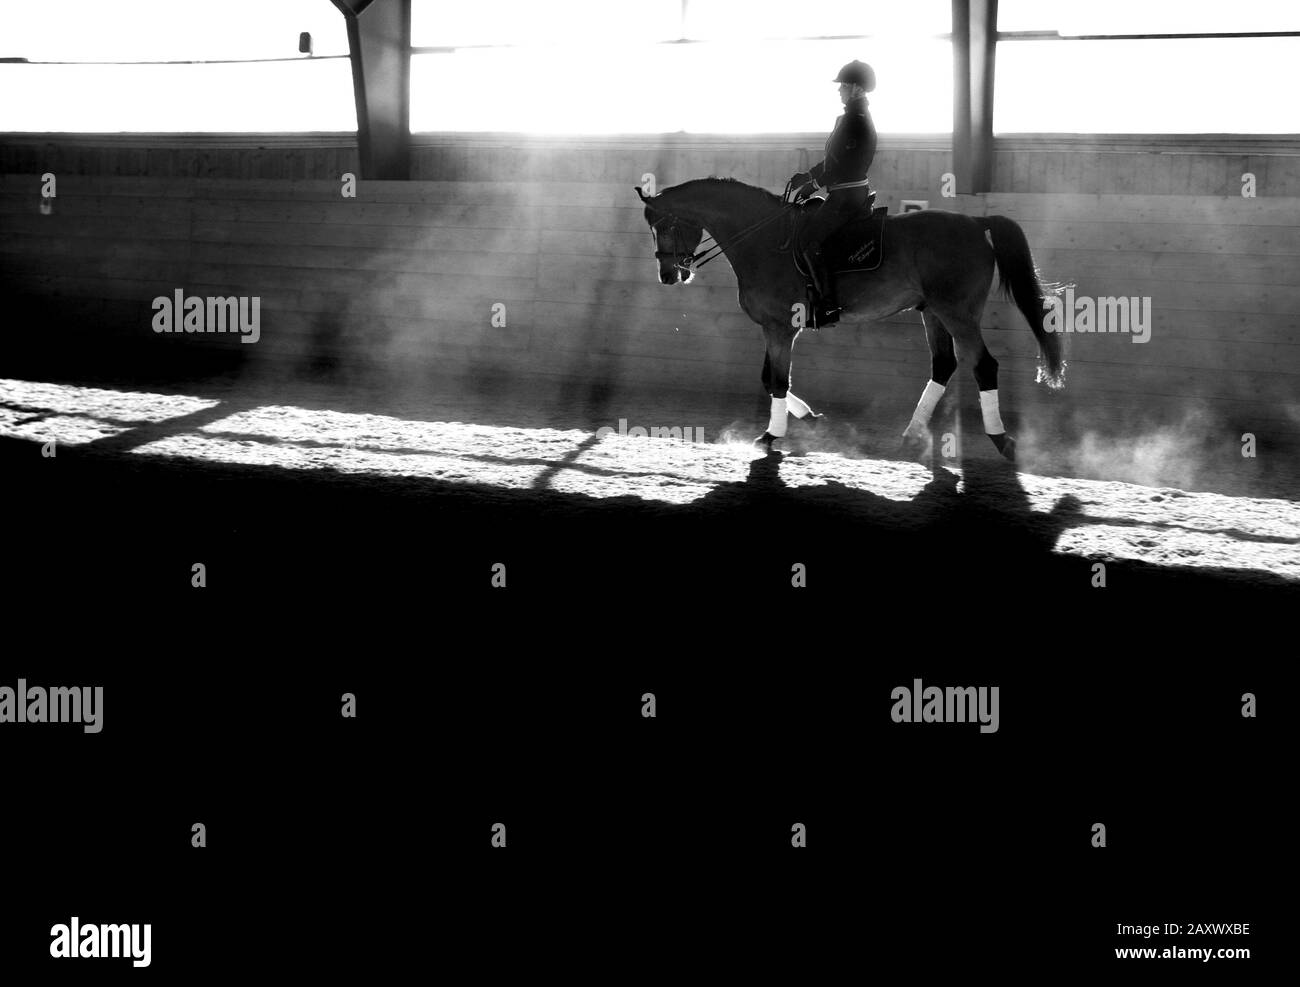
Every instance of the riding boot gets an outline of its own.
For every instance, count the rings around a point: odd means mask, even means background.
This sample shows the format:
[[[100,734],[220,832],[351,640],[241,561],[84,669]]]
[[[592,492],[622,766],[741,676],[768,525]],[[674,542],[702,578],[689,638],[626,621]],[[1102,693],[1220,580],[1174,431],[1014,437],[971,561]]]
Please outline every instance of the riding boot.
[[[826,266],[820,243],[815,242],[808,245],[805,252],[818,296],[816,319],[817,326],[825,326],[838,322],[839,308],[834,280]]]

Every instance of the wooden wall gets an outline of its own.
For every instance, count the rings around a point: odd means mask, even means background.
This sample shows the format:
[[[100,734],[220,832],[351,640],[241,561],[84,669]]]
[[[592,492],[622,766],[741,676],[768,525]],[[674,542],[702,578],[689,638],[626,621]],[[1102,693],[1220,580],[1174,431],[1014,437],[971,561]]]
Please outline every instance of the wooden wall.
[[[993,192],[1139,195],[1240,196],[1244,172],[1255,175],[1257,196],[1273,198],[1300,197],[1300,135],[1012,135],[995,138]]]
[[[0,173],[54,173],[61,176],[127,176],[165,178],[324,179],[359,170],[359,157],[354,134],[251,135],[245,134],[48,134],[0,133]]]
[[[231,360],[296,370],[329,364],[424,373],[529,376],[760,395],[761,334],[736,307],[735,280],[724,260],[708,266],[689,287],[658,286],[634,183],[651,170],[662,186],[707,173],[728,174],[778,191],[791,171],[808,163],[796,138],[634,140],[506,141],[477,138],[428,145],[416,158],[421,181],[360,184],[357,199],[342,199],[337,180],[82,175],[62,172],[52,214],[40,214],[38,172],[50,168],[46,157],[0,179],[0,288],[50,356],[90,348],[100,357],[162,358],[215,342]],[[1190,408],[1203,408],[1226,427],[1300,439],[1300,188],[1291,193],[1300,155],[1223,148],[1212,166],[1187,149],[1188,163],[1142,173],[1171,191],[1064,191],[1062,182],[1110,188],[1121,173],[1109,164],[1084,178],[1052,156],[1069,152],[1010,150],[1012,176],[1023,156],[1025,189],[946,201],[937,193],[949,152],[932,140],[898,140],[882,149],[872,173],[885,202],[914,197],[974,214],[1005,214],[1022,222],[1046,277],[1075,282],[1078,295],[1151,297],[1154,325],[1150,343],[1136,345],[1126,335],[1068,336],[1069,388],[1057,396],[1032,386],[1035,343],[1016,312],[995,298],[986,312],[987,341],[1001,363],[1005,408],[1031,415],[1050,403],[1098,426],[1120,426],[1136,417],[1175,421]],[[815,401],[835,400],[908,414],[929,372],[919,315],[907,312],[884,323],[803,334],[795,351],[795,387]],[[151,299],[179,287],[197,295],[258,295],[262,300],[262,342],[249,347],[229,338],[156,336],[149,328]],[[1254,154],[1269,158],[1257,167],[1258,199],[1243,199],[1232,173]],[[336,169],[350,152],[333,146],[311,168]],[[181,162],[192,150],[177,146],[149,161]],[[490,324],[495,303],[505,305],[506,327]],[[238,153],[222,167],[254,170]]]
[[[1239,195],[1242,173],[1255,174],[1260,197],[1300,197],[1300,135],[1077,135],[1029,134],[996,137],[993,192],[1053,192],[1098,194]],[[451,181],[627,181],[649,169],[665,173],[668,183],[715,172],[778,188],[793,171],[820,157],[825,133],[760,136],[667,134],[657,136],[545,137],[515,134],[413,134],[412,179]],[[359,170],[355,136],[345,134],[44,134],[0,133],[0,173],[203,178],[329,179]],[[940,176],[952,168],[948,135],[887,135],[882,135],[872,175],[881,189],[922,189],[937,196]]]
[[[1150,298],[1151,336],[1144,344],[1123,333],[1067,335],[1068,385],[1066,402],[1079,420],[1119,426],[1131,418],[1177,422],[1190,411],[1203,410],[1231,431],[1263,433],[1293,441],[1300,436],[1300,239],[1300,197],[1246,199],[1241,197],[992,193],[981,198],[985,214],[1012,216],[1023,226],[1045,277],[1073,283],[1076,296]],[[996,297],[985,311],[986,341],[1007,369],[1006,352],[1014,354],[1012,382],[1018,389],[1029,371],[1032,349],[1023,338],[1022,321],[1007,303]],[[1031,405],[1044,405],[1051,397],[1033,388],[1018,396]]]

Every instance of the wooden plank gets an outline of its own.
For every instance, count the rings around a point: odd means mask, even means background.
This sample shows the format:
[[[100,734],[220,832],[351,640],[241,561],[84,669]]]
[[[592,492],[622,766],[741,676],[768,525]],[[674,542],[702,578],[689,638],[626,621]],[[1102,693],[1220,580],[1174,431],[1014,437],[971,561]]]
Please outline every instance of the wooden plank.
[[[539,281],[562,281],[572,284],[575,290],[582,290],[582,282],[575,278],[575,272],[582,271],[590,272],[586,283],[586,293],[591,295],[603,292],[606,286],[617,284],[651,284],[662,290],[664,307],[671,307],[673,300],[669,294],[670,289],[657,283],[658,264],[648,250],[638,257],[610,255],[602,258],[545,252],[533,258],[534,268]],[[692,292],[702,287],[727,289],[734,304],[737,296],[735,275],[725,261],[720,259],[706,266],[688,286],[672,286],[671,293]]]
[[[736,309],[730,313],[684,312],[680,309],[634,308],[609,305],[598,299],[594,301],[537,301],[532,309],[537,326],[560,327],[572,333],[583,325],[610,325],[620,327],[626,332],[659,332],[666,336],[697,334],[749,340],[762,345],[762,330]]]
[[[1158,321],[1171,313],[1186,310],[1222,311],[1268,314],[1285,314],[1300,313],[1300,288],[1288,286],[1215,283],[1200,281],[1175,282],[1105,276],[1093,278],[1083,277],[1076,279],[1075,298],[1132,297],[1151,298],[1152,318]]]
[[[1080,276],[1129,276],[1146,280],[1186,280],[1222,282],[1238,284],[1300,285],[1300,264],[1288,256],[1263,254],[1241,254],[1229,255],[1156,251],[1135,253],[1099,250],[1077,250],[1049,247],[1034,249],[1034,260],[1041,270],[1056,280],[1067,280]]]
[[[86,196],[122,195],[147,198],[190,198],[194,192],[192,182],[185,178],[166,178],[137,176],[61,174],[54,170],[56,177],[56,199],[65,195]],[[41,174],[0,174],[0,194],[39,195],[43,185]]]
[[[1194,191],[1191,175],[1192,158],[1190,154],[1173,152],[1170,154],[1171,164],[1170,193],[1190,196]]]
[[[622,356],[658,356],[666,360],[711,359],[725,362],[756,361],[761,365],[763,351],[757,348],[738,348],[729,341],[712,337],[685,337],[667,342],[661,337],[634,335],[623,336],[606,332],[599,332],[591,336],[580,337],[559,327],[539,327],[535,328],[531,338],[534,350],[566,351],[593,351]]]
[[[1119,152],[1111,155],[1110,167],[1111,185],[1111,190],[1118,194],[1135,194],[1141,191],[1138,181],[1137,170],[1140,166],[1141,155],[1128,152]]]
[[[342,199],[340,181],[277,181],[206,179],[193,182],[193,197],[218,201],[240,200],[286,202],[434,204],[464,204],[479,203],[500,207],[537,204],[640,207],[631,182],[570,182],[516,181],[499,182],[476,181],[458,182],[436,181],[382,182],[357,180],[355,198]]]
[[[1255,198],[1170,195],[1116,195],[987,193],[984,197],[989,214],[1006,214],[1019,221],[1066,221],[1077,222],[1158,224],[1162,223],[1300,227],[1300,197]]]
[[[363,225],[332,223],[310,224],[301,223],[289,224],[200,220],[193,224],[193,243],[216,243],[278,246],[290,251],[299,246],[370,248],[386,248],[394,250],[456,250],[480,253],[534,253],[538,251],[539,231],[438,227]],[[578,244],[578,239],[570,236],[566,240]]]
[[[537,273],[538,259],[537,254],[480,253],[457,250],[394,250],[372,249],[364,252],[331,246],[298,246],[289,251],[276,245],[224,244],[226,243],[194,243],[191,256],[196,264],[218,264],[315,271],[372,271],[392,275],[405,273],[460,274],[509,278],[531,278]]]
[[[555,230],[605,232],[616,231],[639,232],[647,229],[643,207],[574,207],[543,205],[537,208],[538,221],[543,228]]]
[[[152,258],[107,255],[92,257],[54,256],[35,256],[0,252],[0,264],[10,276],[67,275],[104,278],[143,279],[169,280],[174,288],[182,285],[187,274],[187,264],[183,258],[169,261]]]
[[[1213,397],[1250,394],[1284,392],[1295,385],[1296,375],[1170,366],[1154,379],[1149,368],[1130,363],[1117,363],[1076,359],[1070,363],[1067,384],[1082,392],[1090,392],[1094,383],[1103,383],[1111,388],[1127,390],[1139,395],[1154,392],[1192,396],[1198,401]]]
[[[1082,222],[1017,220],[1028,238],[1032,249],[1049,246],[1080,250],[1159,251],[1195,252],[1219,254],[1252,253],[1300,255],[1300,227],[1270,226],[1257,227],[1201,224],[1087,223]]]
[[[574,358],[562,350],[543,350],[532,353],[528,366],[588,379],[595,375],[608,382],[661,382],[667,379],[679,383],[687,379],[711,389],[717,384],[727,380],[744,393],[760,392],[754,364],[722,364],[712,359],[679,359],[669,361],[653,355],[629,355],[613,363],[602,362],[594,353],[588,367],[575,366]],[[617,416],[611,416],[614,420],[608,423],[616,426]]]
[[[1300,342],[1300,319],[1293,316],[1282,320],[1275,316],[1235,312],[1217,312],[1197,309],[1193,310],[1178,310],[1165,314],[1170,317],[1162,323],[1162,331],[1176,338],[1216,338],[1242,341],[1292,343]],[[985,306],[983,326],[995,325],[1007,327],[1007,331],[1029,333],[1028,329],[1019,313],[1008,303],[994,299]]]
[[[532,336],[529,352],[529,363],[557,357],[572,365],[594,356],[614,359],[602,361],[606,367],[640,359],[652,359],[667,367],[685,367],[696,363],[712,374],[728,367],[743,368],[752,374],[757,388],[763,357],[762,349],[743,351],[722,341],[706,340],[698,345],[680,345],[671,349],[656,348],[642,340],[630,338],[617,347],[609,344],[603,334],[581,337],[558,332],[549,335],[537,329]]]
[[[175,261],[189,253],[189,244],[178,245],[174,239],[151,239],[139,237],[121,241],[96,239],[88,237],[42,235],[6,231],[4,239],[0,241],[0,254],[39,259],[43,257],[60,258],[100,259],[108,257],[136,259],[142,261]]]
[[[533,208],[520,209],[453,203],[430,205],[391,203],[260,202],[243,200],[225,202],[213,200],[197,199],[192,203],[195,222],[327,223],[396,226],[445,227],[512,230],[529,229],[538,226],[538,210]]]
[[[121,217],[86,217],[68,216],[58,211],[46,217],[34,211],[25,215],[0,215],[0,232],[7,237],[12,235],[36,237],[73,238],[102,242],[101,249],[109,249],[132,238],[175,241],[189,239],[189,222],[178,218],[156,220],[149,217],[138,217],[132,220]]]
[[[189,199],[169,197],[75,195],[71,193],[61,193],[52,201],[52,215],[75,217],[145,217],[155,220],[167,219],[188,220],[192,203]],[[8,215],[40,215],[41,199],[36,195],[0,194],[0,223]]]
[[[1122,334],[1072,334],[1067,343],[1069,363],[1109,364],[1147,368],[1149,372],[1160,374],[1172,369],[1226,370],[1256,372],[1279,372],[1289,368],[1290,373],[1300,375],[1300,349],[1292,347],[1281,348],[1273,343],[1230,343],[1220,340],[1193,340],[1161,337],[1155,329],[1146,344],[1135,344],[1130,336]]]
[[[538,250],[546,254],[559,254],[592,258],[609,257],[638,257],[652,261],[655,248],[653,236],[648,229],[636,232],[589,233],[579,237],[565,231],[540,230]],[[706,266],[706,272],[724,261],[720,260]]]
[[[1044,176],[1045,190],[1050,193],[1057,193],[1068,191],[1065,181],[1065,159],[1067,155],[1063,152],[1049,152],[1044,155]]]
[[[491,272],[480,272],[472,276],[335,270],[202,262],[197,261],[191,265],[190,278],[208,283],[234,283],[257,286],[264,290],[316,290],[360,297],[379,294],[391,294],[449,298],[486,295],[503,301],[528,299],[533,293],[533,278],[492,276]]]
[[[734,312],[738,306],[735,289],[710,287],[698,285],[675,289],[656,284],[612,282],[601,286],[597,293],[587,281],[542,281],[537,282],[536,297],[538,301],[571,301],[595,298],[598,294],[603,304],[633,308],[646,308],[666,314],[689,312],[703,313],[722,312]],[[672,300],[666,300],[665,295],[670,292]]]
[[[928,362],[918,358],[908,361],[875,361],[852,367],[845,367],[842,362],[829,357],[822,359],[810,359],[797,354],[794,359],[800,366],[800,377],[813,389],[803,393],[811,394],[828,386],[839,386],[857,394],[868,393],[882,381],[889,385],[904,388],[898,393],[908,395],[914,408],[928,374]],[[911,407],[906,407],[906,412],[901,408],[902,424],[906,424],[906,414],[910,414]]]
[[[1082,176],[1077,188],[1077,192],[1099,194],[1101,190],[1101,182],[1102,178],[1100,160],[1096,154],[1085,153],[1080,155],[1082,167]]]
[[[1206,195],[1224,195],[1223,181],[1224,176],[1222,159],[1218,156],[1205,154],[1193,154],[1191,158],[1191,168],[1190,172],[1191,190],[1195,193]]]
[[[1134,191],[1142,195],[1149,195],[1155,193],[1156,174],[1154,160],[1157,155],[1144,153],[1135,156],[1133,169]],[[1061,191],[1069,191],[1068,188]]]
[[[420,320],[460,319],[467,329],[491,322],[494,305],[505,304],[508,322],[528,322],[534,303],[527,298],[504,297],[498,292],[465,292],[455,296],[447,294],[409,294],[378,292],[365,294],[323,291],[313,289],[297,290],[287,287],[245,284],[230,280],[192,280],[185,286],[188,293],[203,295],[257,295],[266,309],[361,317],[373,315]]]
[[[1154,155],[1156,175],[1149,191],[1155,195],[1165,196],[1173,194],[1179,190],[1175,188],[1173,169],[1174,157],[1165,151]]]
[[[1261,194],[1268,196],[1300,196],[1300,168],[1296,168],[1294,156],[1275,155],[1267,157],[1266,181]]]
[[[1203,281],[1176,282],[1171,280],[1147,280],[1108,275],[1088,276],[1075,276],[1076,271],[1059,269],[1051,271],[1057,275],[1068,275],[1073,284],[1076,304],[1083,298],[1135,297],[1151,299],[1153,318],[1183,318],[1182,313],[1204,311],[1229,314],[1234,313],[1261,316],[1293,315],[1300,311],[1300,290],[1293,286],[1222,283]]]
[[[262,312],[263,334],[267,339],[292,340],[299,346],[303,339],[324,335],[344,346],[379,347],[397,339],[417,339],[432,342],[451,340],[472,349],[500,347],[512,349],[527,345],[532,336],[533,327],[523,322],[509,321],[505,327],[493,327],[485,319],[481,325],[469,326],[459,318],[414,319],[368,313],[348,313],[327,324],[318,313],[287,310],[274,310]]]
[[[159,295],[170,295],[178,285],[172,279],[146,278],[100,277],[91,275],[68,273],[42,273],[24,277],[24,286],[29,293],[144,302],[146,304]]]

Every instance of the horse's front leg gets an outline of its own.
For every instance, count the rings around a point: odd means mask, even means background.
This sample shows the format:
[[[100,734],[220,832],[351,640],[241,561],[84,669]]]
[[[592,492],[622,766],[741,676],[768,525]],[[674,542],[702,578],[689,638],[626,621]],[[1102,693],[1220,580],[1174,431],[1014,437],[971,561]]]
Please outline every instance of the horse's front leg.
[[[764,433],[753,441],[754,446],[769,453],[773,452],[773,443],[787,434],[787,397],[789,385],[790,356],[793,342],[793,330],[787,332],[780,324],[768,323],[763,326],[766,348],[762,377],[763,385],[771,400],[769,423]]]
[[[766,353],[761,380],[771,399],[769,423],[764,433],[754,441],[754,445],[771,453],[774,441],[787,435],[789,414],[812,424],[820,423],[826,416],[814,412],[810,406],[790,391],[791,360],[793,343],[799,329],[776,322],[765,326]]]

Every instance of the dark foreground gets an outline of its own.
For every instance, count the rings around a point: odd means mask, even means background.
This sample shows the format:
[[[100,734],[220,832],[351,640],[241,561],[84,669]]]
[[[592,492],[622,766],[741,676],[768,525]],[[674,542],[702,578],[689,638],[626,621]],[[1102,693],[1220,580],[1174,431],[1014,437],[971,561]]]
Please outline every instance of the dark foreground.
[[[1296,583],[1266,571],[1252,552],[1294,552],[1264,497],[1242,516],[1211,525],[1173,504],[1144,516],[1119,488],[1058,491],[984,456],[928,471],[871,457],[839,460],[793,430],[787,457],[615,442],[601,450],[573,415],[520,423],[503,410],[425,416],[465,427],[436,434],[457,447],[452,465],[425,430],[333,449],[336,418],[245,419],[196,456],[147,452],[266,405],[263,395],[221,393],[219,406],[129,427],[42,458],[35,439],[0,440],[8,496],[4,588],[11,631],[3,681],[105,683],[105,731],[94,738],[62,728],[56,748],[32,743],[38,727],[20,725],[4,745],[10,790],[3,845],[25,847],[41,889],[23,913],[23,942],[76,913],[129,922],[132,907],[155,922],[155,979],[203,965],[237,973],[253,965],[386,976],[471,948],[486,973],[520,949],[548,968],[610,953],[667,973],[693,941],[735,951],[740,967],[791,961],[806,982],[830,982],[832,967],[869,971],[1076,969],[1125,976],[1114,956],[1116,922],[1254,921],[1259,960],[1232,967],[1232,983],[1262,972],[1269,944],[1268,861],[1280,821],[1279,727],[1239,716],[1243,692],[1280,697]],[[915,683],[1001,687],[1001,726],[894,724],[890,690]],[[1057,551],[1071,532],[1129,528],[1220,539],[1207,549],[1187,540],[1182,567],[1110,554],[1100,589],[1086,547]],[[210,847],[192,850],[189,826],[207,820]],[[508,823],[508,850],[489,848],[491,824]],[[355,721],[337,715],[344,691],[360,697]],[[1206,550],[1245,561],[1236,567],[1206,566]],[[807,825],[808,849],[790,848],[792,823]],[[1094,823],[1108,825],[1106,849],[1089,845]],[[657,718],[640,716],[644,693],[656,694]],[[191,586],[193,563],[205,564],[207,587]],[[806,565],[806,587],[791,586],[794,564]],[[492,586],[494,564],[505,564],[505,588]]]

